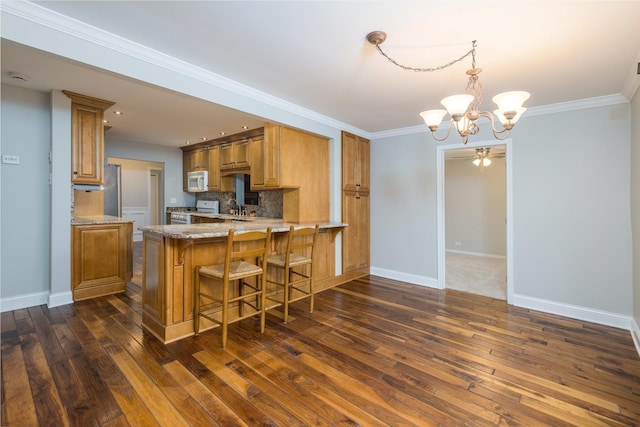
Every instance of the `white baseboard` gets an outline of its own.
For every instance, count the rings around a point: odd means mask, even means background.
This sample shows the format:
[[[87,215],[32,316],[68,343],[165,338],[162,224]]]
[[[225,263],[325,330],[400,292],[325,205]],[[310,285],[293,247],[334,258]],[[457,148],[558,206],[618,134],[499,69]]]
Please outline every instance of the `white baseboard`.
[[[627,330],[631,330],[631,317],[615,313],[598,310],[590,308],[561,303],[527,296],[518,295],[514,294],[511,303],[516,306],[524,308],[532,309],[548,313],[586,321]]]
[[[633,316],[631,319],[631,333],[634,344],[637,352],[640,357],[640,328],[635,318]]]
[[[71,291],[66,291],[68,292],[63,292],[49,295],[48,307],[51,308],[73,303],[73,296]]]
[[[0,312],[5,312],[47,304],[49,300],[49,292],[37,292],[14,297],[0,298]]]
[[[395,280],[401,281],[413,284],[431,287],[436,288],[438,287],[438,283],[437,279],[429,277],[405,273],[392,270],[370,267],[370,274],[390,279]]]
[[[482,253],[474,252],[463,251],[451,249],[446,249],[445,251],[449,253],[453,253],[457,254],[475,256],[479,256],[489,258],[502,259],[506,259],[506,256],[502,255],[498,255]]]

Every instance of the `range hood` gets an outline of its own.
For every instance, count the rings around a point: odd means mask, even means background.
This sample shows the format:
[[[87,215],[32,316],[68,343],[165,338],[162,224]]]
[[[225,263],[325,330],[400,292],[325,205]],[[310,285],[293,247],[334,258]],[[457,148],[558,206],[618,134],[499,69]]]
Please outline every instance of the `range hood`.
[[[221,176],[229,176],[237,174],[250,174],[250,167],[246,166],[248,167],[244,167],[225,169],[221,170],[220,173]]]
[[[78,184],[74,184],[74,187],[73,185],[74,190],[91,192],[92,191],[101,191],[105,190],[103,185],[98,185]]]

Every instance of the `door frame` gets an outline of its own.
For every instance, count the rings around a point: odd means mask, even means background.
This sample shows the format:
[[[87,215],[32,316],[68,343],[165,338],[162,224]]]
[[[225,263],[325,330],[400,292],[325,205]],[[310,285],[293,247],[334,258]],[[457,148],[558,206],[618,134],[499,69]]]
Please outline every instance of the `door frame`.
[[[506,254],[507,284],[507,304],[513,300],[513,211],[512,204],[513,200],[512,193],[512,142],[511,137],[503,140],[487,140],[467,143],[466,145],[461,143],[448,145],[437,145],[437,166],[436,170],[437,174],[437,245],[438,267],[437,289],[445,289],[446,285],[446,276],[445,259],[446,255],[445,240],[445,151],[456,150],[467,148],[473,148],[497,146],[501,145],[505,145],[506,213]]]

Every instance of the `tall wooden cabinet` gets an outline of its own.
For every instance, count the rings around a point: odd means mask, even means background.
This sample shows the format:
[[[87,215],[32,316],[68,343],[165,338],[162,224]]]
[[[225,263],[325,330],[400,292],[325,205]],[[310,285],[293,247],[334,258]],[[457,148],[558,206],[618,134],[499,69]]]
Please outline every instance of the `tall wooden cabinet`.
[[[67,91],[63,91],[72,101],[71,109],[72,129],[72,173],[71,180],[73,184],[104,185],[104,111],[115,103]]]
[[[369,201],[370,181],[369,177],[370,151],[370,141],[343,131],[342,136],[342,221],[348,224],[343,233],[342,242],[342,265],[343,273],[358,272],[368,275],[370,262],[370,214]]]

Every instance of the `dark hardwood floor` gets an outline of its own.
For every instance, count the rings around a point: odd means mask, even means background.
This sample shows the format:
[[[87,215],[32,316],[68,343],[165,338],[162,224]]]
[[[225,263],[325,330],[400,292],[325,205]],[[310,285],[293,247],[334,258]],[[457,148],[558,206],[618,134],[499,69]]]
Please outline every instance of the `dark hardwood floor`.
[[[370,276],[318,294],[315,313],[308,314],[306,300],[292,304],[292,320],[284,326],[275,312],[269,312],[264,337],[257,330],[257,318],[230,325],[228,350],[221,350],[218,329],[164,346],[141,329],[139,269],[126,294],[104,297],[50,309],[42,306],[2,313],[2,426],[106,426],[179,425],[228,426],[417,426],[440,425],[499,426],[621,426],[640,425],[640,360],[627,331],[508,306],[505,302],[451,290],[441,291]]]

